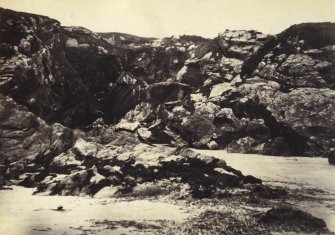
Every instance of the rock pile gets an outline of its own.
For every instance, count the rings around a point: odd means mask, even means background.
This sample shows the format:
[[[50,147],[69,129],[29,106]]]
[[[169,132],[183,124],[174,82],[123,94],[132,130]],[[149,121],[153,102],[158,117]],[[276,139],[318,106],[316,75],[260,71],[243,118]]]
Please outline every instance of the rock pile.
[[[69,150],[53,158],[49,159],[38,157],[11,162],[7,162],[3,173],[4,179],[9,182],[28,187],[37,187],[36,193],[41,193],[49,195],[96,195],[107,194],[111,196],[122,195],[128,195],[151,196],[166,193],[174,193],[182,197],[190,195],[199,198],[219,196],[227,188],[242,187],[246,184],[261,184],[262,181],[251,176],[244,176],[241,172],[230,167],[222,160],[197,154],[185,148],[178,149],[161,145],[155,146],[149,146],[145,144],[128,144],[129,151],[125,152],[123,145],[117,145],[122,142],[115,142],[111,145],[103,145],[96,142],[79,138]],[[122,133],[116,133],[121,138],[128,138]]]

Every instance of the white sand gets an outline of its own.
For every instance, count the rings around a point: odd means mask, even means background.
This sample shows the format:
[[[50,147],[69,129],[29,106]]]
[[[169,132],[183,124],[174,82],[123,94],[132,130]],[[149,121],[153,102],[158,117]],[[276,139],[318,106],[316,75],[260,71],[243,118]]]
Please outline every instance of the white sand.
[[[188,215],[177,206],[168,203],[145,200],[125,201],[117,201],[114,199],[98,199],[86,197],[62,196],[32,196],[33,189],[18,187],[13,187],[13,190],[8,190],[0,191],[0,235],[7,235],[44,234],[84,234],[79,230],[69,228],[77,228],[81,226],[84,229],[102,229],[90,227],[93,221],[110,220],[134,220],[138,221],[149,220],[172,220],[178,222],[185,220]],[[65,211],[54,211],[60,205],[64,206]],[[39,229],[48,230],[49,227],[51,231],[37,231],[32,229]],[[114,230],[113,234],[121,233],[123,232]],[[102,230],[97,234],[105,234]]]

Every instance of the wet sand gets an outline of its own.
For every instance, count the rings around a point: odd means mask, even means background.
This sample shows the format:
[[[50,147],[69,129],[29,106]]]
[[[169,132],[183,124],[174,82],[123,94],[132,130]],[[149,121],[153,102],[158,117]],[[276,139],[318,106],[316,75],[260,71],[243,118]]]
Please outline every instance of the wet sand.
[[[324,219],[329,229],[335,233],[335,167],[328,164],[328,159],[319,157],[312,158],[310,157],[281,157],[265,156],[253,154],[244,154],[230,153],[220,150],[199,150],[193,149],[194,151],[219,158],[225,160],[227,164],[239,170],[246,175],[252,175],[263,180],[264,184],[273,185],[294,189],[301,193],[311,197],[309,201],[303,200],[292,200],[291,203],[319,218]]]

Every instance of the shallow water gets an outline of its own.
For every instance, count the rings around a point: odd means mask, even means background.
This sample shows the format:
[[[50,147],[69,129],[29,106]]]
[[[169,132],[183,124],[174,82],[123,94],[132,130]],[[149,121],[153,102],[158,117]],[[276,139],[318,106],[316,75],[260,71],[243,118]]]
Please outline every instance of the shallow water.
[[[252,175],[261,179],[262,179],[265,184],[287,187],[291,189],[296,189],[309,192],[317,200],[313,201],[291,201],[291,203],[296,205],[303,209],[308,211],[315,216],[325,220],[329,229],[335,233],[335,166],[329,165],[327,158],[315,157],[316,158],[304,157],[283,157],[265,156],[253,154],[244,154],[228,153],[222,150],[197,150],[193,149],[194,151],[225,160],[227,164],[239,170],[245,175]]]

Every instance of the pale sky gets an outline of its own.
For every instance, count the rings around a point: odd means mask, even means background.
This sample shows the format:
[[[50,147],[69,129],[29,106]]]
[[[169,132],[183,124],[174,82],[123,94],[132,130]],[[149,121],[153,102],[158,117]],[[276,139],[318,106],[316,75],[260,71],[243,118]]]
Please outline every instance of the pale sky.
[[[60,21],[62,25],[71,26],[82,26],[96,32],[120,32],[133,34],[141,36],[149,36],[160,37],[187,34],[194,34],[212,38],[226,29],[255,29],[265,33],[278,33],[293,24],[305,22],[335,22],[335,0],[0,0],[0,6],[5,8],[48,16]]]

